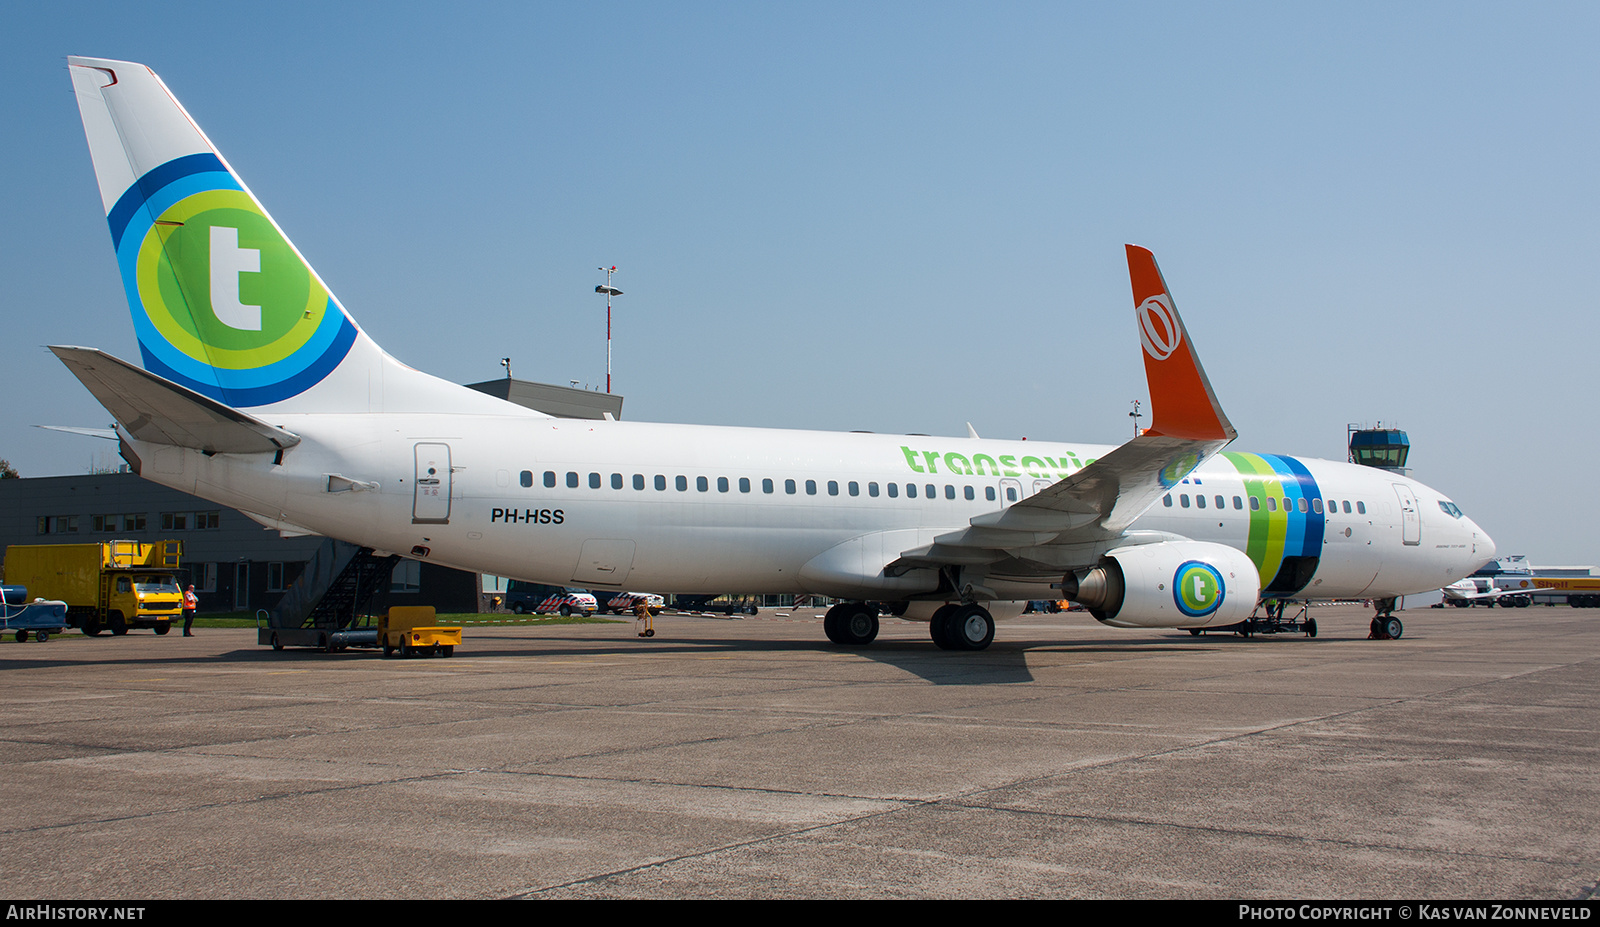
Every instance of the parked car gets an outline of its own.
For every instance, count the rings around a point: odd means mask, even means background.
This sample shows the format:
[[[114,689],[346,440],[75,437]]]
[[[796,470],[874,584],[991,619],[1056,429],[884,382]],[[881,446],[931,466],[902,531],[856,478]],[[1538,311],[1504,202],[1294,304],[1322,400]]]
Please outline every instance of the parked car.
[[[584,590],[519,581],[512,581],[507,588],[506,605],[514,614],[558,614],[564,616],[575,614],[591,616],[599,610],[596,598]]]
[[[602,613],[619,614],[632,614],[638,605],[642,600],[652,615],[659,615],[665,606],[664,599],[661,595],[647,593],[622,592],[610,596],[605,602],[605,606],[601,609]]]

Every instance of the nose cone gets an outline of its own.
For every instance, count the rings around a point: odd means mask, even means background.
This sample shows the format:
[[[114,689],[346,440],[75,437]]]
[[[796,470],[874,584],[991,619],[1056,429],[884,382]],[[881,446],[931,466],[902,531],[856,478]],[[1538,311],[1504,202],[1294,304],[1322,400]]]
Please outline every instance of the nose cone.
[[[1472,568],[1477,569],[1495,558],[1496,546],[1492,538],[1474,522],[1470,525],[1473,533],[1473,557],[1477,561]]]

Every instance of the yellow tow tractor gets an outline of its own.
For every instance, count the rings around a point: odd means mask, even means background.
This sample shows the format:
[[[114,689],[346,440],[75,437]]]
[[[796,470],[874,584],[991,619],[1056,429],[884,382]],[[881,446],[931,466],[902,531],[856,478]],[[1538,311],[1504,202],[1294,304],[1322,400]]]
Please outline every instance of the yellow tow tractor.
[[[460,627],[433,626],[437,614],[433,606],[392,606],[379,620],[378,637],[385,657],[392,657],[397,650],[402,657],[437,655],[450,657],[461,642],[462,632]]]

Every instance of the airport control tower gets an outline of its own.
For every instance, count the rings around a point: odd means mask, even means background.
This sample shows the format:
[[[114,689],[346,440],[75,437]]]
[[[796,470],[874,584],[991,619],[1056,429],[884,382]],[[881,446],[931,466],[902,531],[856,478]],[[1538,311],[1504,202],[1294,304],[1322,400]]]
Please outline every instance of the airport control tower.
[[[1376,428],[1352,424],[1347,426],[1348,448],[1348,458],[1350,462],[1402,474],[1407,471],[1406,465],[1410,444],[1407,434],[1402,430],[1383,427],[1381,421]]]

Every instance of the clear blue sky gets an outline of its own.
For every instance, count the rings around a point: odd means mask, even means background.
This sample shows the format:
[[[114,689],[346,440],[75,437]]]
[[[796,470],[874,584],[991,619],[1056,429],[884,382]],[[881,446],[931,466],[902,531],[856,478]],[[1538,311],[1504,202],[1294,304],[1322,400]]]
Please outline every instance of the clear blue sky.
[[[1244,450],[1342,458],[1346,423],[1383,420],[1411,432],[1415,476],[1452,496],[1511,552],[1545,563],[1600,563],[1595,527],[1597,334],[1592,293],[1597,251],[1600,5],[1433,3],[776,4],[750,3],[12,4],[0,40],[8,215],[0,240],[8,345],[0,453],[28,476],[83,472],[111,445],[31,428],[34,423],[104,425],[107,415],[42,345],[71,342],[138,358],[65,65],[68,53],[144,61],[162,76],[363,326],[400,360],[460,382],[494,378],[506,353],[523,379],[604,383],[604,317],[596,266],[619,265],[615,379],[629,419],[961,435],[968,420],[985,436],[1121,442],[1144,387],[1122,243],[1154,249]]]

